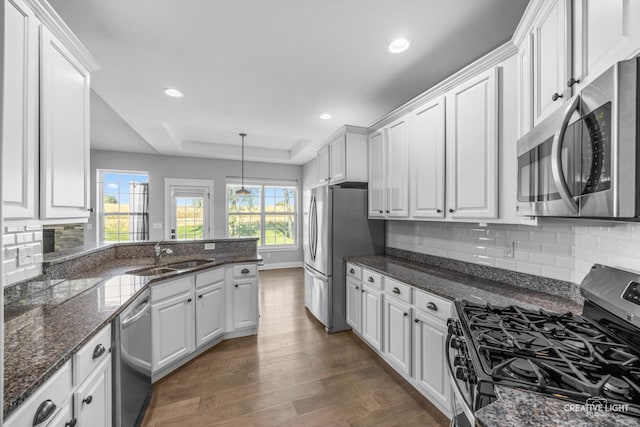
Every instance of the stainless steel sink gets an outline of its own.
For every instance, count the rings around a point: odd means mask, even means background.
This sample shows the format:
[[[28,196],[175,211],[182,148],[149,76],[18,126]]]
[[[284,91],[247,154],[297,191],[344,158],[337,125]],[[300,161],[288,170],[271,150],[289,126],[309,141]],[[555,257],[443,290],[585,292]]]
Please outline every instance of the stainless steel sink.
[[[136,270],[127,272],[127,274],[141,276],[154,276],[169,273],[175,272],[179,269],[175,268],[161,267],[155,267],[153,268],[149,268],[140,270]]]
[[[195,260],[191,260],[179,262],[168,264],[168,267],[171,268],[180,270],[183,269],[187,269],[197,267],[204,264],[208,264],[214,262],[214,260],[208,259],[197,259]]]

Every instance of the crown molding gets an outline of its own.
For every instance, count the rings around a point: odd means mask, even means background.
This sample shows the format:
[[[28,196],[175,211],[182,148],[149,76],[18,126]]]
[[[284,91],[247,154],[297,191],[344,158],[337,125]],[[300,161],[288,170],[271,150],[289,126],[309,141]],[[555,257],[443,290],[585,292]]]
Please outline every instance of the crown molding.
[[[540,0],[530,0],[514,32],[512,39],[512,41],[515,46],[519,46],[523,41],[533,26],[534,21],[545,4],[549,5],[552,2]]]
[[[373,132],[401,117],[423,104],[429,100],[445,93],[456,86],[484,71],[499,64],[510,57],[516,54],[518,50],[512,41],[508,41],[479,59],[438,83],[432,87],[401,106],[393,110],[368,126],[369,133]]]
[[[80,41],[48,2],[44,0],[24,0],[34,12],[36,16],[51,32],[55,36],[64,44],[89,72],[93,72],[101,69],[101,66]]]

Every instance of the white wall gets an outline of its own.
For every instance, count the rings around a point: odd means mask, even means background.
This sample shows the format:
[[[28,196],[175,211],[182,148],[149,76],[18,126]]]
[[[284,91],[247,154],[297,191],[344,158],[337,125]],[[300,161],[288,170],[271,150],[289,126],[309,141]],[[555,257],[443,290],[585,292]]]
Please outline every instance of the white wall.
[[[219,160],[147,154],[140,154],[95,150],[91,150],[91,157],[92,207],[96,207],[96,169],[115,169],[145,171],[149,173],[149,223],[164,223],[164,178],[214,179],[214,191],[212,199],[213,225],[213,238],[225,238],[226,229],[225,218],[225,182],[227,177],[240,177],[240,162],[231,160]],[[245,176],[253,178],[284,179],[302,182],[302,167],[298,165],[289,165],[253,162],[245,162]],[[266,252],[261,250],[266,264],[291,263],[303,262],[301,246],[295,250]],[[93,230],[85,232],[85,243],[94,242],[96,238],[96,215],[92,214],[89,220]],[[164,229],[150,229],[150,240],[160,240],[164,238]],[[302,241],[300,220],[298,226],[298,241]]]
[[[422,253],[449,258],[562,280],[580,283],[593,263],[598,263],[640,271],[640,224],[552,219],[540,219],[538,226],[491,224],[480,228],[478,224],[399,221],[387,221],[387,246]],[[504,242],[515,242],[514,258],[504,257]]]

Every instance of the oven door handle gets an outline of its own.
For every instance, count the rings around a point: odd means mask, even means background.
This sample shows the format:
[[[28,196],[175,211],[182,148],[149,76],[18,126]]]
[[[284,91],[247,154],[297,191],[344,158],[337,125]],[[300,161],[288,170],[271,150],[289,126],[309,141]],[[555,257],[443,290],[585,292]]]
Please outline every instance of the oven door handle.
[[[581,101],[580,95],[576,95],[571,101],[569,105],[566,109],[564,115],[559,131],[555,135],[552,146],[551,161],[552,176],[558,190],[560,196],[567,206],[571,214],[578,214],[579,211],[577,202],[574,200],[565,178],[562,163],[562,144],[573,112],[577,110],[580,105]]]
[[[449,374],[450,380],[454,388],[453,392],[459,396],[460,403],[462,407],[463,411],[469,420],[471,425],[475,425],[475,418],[474,413],[469,404],[465,399],[464,394],[459,385],[455,376],[449,354],[450,344],[453,335],[449,333],[446,340],[445,349],[445,354],[447,369]],[[455,403],[453,403],[457,400],[453,397],[452,402],[453,416],[455,417],[456,413],[455,409]]]

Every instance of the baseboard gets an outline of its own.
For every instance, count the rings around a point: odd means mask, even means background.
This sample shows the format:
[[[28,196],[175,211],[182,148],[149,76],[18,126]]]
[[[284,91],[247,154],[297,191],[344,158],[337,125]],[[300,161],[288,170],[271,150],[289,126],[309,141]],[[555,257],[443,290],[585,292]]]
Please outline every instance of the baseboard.
[[[259,265],[259,270],[285,269],[288,268],[302,268],[303,266],[303,262],[301,261],[297,261],[295,262],[285,262],[279,263],[267,264],[260,266]]]

